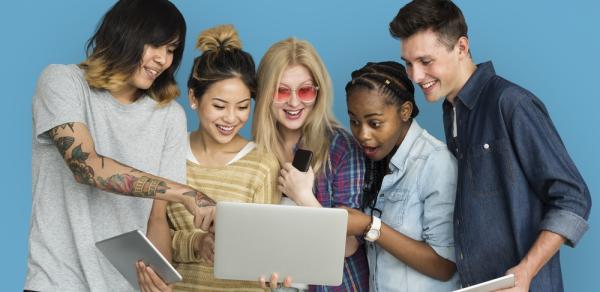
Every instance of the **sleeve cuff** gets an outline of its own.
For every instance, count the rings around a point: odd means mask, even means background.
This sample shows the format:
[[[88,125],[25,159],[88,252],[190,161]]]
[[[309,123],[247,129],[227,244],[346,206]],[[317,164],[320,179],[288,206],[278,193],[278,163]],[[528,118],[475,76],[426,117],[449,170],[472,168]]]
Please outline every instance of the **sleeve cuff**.
[[[578,242],[589,227],[588,223],[585,219],[574,213],[569,211],[558,209],[551,209],[546,214],[541,224],[540,229],[550,231],[562,235],[567,239],[566,244],[574,248]]]
[[[455,255],[455,250],[453,246],[448,247],[444,246],[439,246],[431,245],[430,243],[431,248],[440,256],[446,259],[455,263],[456,262]]]
[[[201,261],[200,257],[197,257],[194,248],[194,243],[197,237],[205,233],[199,230],[188,231],[186,230],[180,230],[175,232],[172,243],[174,261],[182,263],[196,262],[196,263]]]

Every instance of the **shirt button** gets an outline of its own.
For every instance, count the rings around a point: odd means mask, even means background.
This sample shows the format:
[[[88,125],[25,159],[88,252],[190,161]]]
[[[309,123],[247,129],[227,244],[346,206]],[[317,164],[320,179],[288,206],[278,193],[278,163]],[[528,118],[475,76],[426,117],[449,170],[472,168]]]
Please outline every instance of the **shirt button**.
[[[488,149],[490,148],[489,144],[485,143],[483,146],[483,148],[487,150]]]
[[[458,218],[456,221],[456,225],[460,225],[460,221]]]
[[[460,259],[463,260],[464,259],[463,254],[461,251],[460,255]]]

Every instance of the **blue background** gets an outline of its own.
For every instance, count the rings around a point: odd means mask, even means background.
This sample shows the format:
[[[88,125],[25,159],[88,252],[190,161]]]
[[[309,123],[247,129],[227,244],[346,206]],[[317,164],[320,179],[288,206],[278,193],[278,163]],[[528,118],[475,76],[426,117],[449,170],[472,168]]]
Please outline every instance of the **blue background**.
[[[589,186],[593,197],[600,188],[599,155],[593,149],[598,140],[600,121],[597,110],[600,105],[598,89],[600,41],[597,30],[600,26],[600,3],[591,0],[567,1],[530,0],[478,1],[456,1],[462,9],[468,22],[473,58],[477,63],[492,59],[499,74],[529,89],[545,102],[568,150]],[[84,43],[92,34],[100,18],[114,1],[89,1],[71,0],[37,1],[25,0],[4,2],[0,15],[2,104],[0,108],[2,131],[0,178],[4,185],[3,204],[0,220],[2,236],[0,240],[2,267],[3,291],[17,291],[22,289],[26,270],[27,240],[31,202],[31,99],[37,78],[44,67],[51,63],[78,63],[84,59]],[[183,61],[177,76],[179,83],[185,86],[192,60],[198,53],[193,47],[197,35],[201,30],[218,24],[231,23],[237,27],[246,50],[254,56],[257,63],[271,44],[289,36],[310,40],[320,53],[329,69],[335,84],[335,113],[343,124],[348,125],[343,89],[351,71],[360,67],[368,61],[399,60],[399,42],[389,37],[387,24],[406,1],[315,1],[240,1],[186,1],[174,1],[185,16],[188,27],[188,37]],[[566,291],[599,291],[597,265],[600,261],[600,233],[596,224],[599,210],[594,206],[590,219],[591,228],[575,249],[562,247],[563,275]],[[420,94],[417,98],[421,108],[420,123],[437,137],[443,139],[441,120],[441,103],[426,104]],[[180,101],[187,109],[190,130],[197,128],[197,120],[190,110],[184,97]],[[247,137],[249,132],[247,128],[243,132]]]

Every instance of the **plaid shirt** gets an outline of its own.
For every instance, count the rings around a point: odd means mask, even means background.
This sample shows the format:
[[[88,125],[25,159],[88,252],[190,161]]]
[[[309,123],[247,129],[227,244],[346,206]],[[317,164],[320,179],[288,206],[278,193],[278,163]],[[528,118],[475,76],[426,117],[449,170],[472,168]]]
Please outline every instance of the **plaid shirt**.
[[[315,188],[315,195],[317,199],[323,207],[329,207],[346,206],[354,208],[360,208],[361,199],[365,169],[365,163],[363,153],[360,147],[351,134],[343,129],[338,128],[331,139],[330,152],[330,164],[326,166],[324,171],[317,176]],[[362,245],[358,249],[355,254],[350,257],[345,258],[343,281],[341,285],[336,287],[328,286],[309,286],[309,291],[368,291],[369,275],[368,265],[365,251]]]

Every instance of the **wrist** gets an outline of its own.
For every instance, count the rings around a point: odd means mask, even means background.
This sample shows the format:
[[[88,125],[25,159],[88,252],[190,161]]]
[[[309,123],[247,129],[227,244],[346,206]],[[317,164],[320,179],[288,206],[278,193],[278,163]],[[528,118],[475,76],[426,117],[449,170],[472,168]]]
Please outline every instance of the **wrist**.
[[[370,223],[365,231],[364,235],[364,239],[370,242],[374,242],[378,240],[381,234],[381,231],[382,223],[381,219],[375,216],[371,216],[371,223]]]

